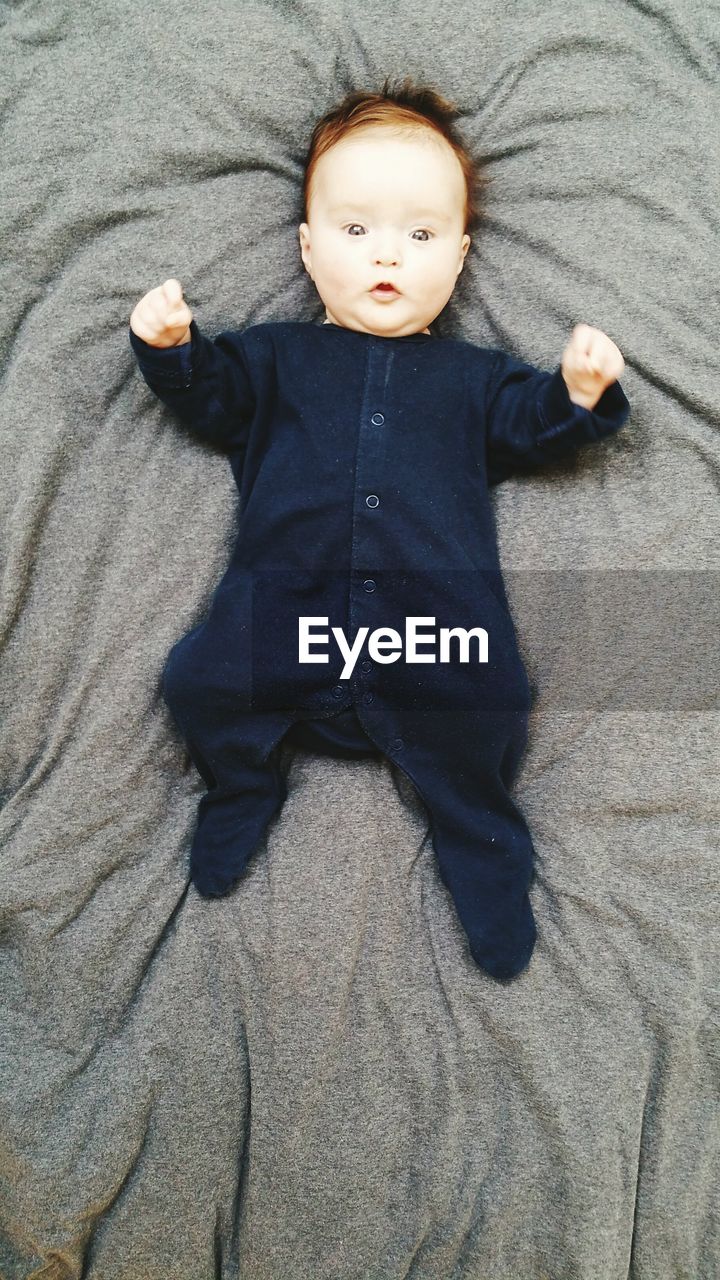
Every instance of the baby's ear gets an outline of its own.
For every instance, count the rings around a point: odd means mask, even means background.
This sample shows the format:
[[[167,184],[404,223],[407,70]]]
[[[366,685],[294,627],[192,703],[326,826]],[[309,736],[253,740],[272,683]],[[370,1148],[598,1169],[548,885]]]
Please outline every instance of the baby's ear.
[[[301,250],[301,256],[306,270],[312,279],[310,250],[309,237],[309,228],[307,223],[301,223],[298,228],[298,232]]]

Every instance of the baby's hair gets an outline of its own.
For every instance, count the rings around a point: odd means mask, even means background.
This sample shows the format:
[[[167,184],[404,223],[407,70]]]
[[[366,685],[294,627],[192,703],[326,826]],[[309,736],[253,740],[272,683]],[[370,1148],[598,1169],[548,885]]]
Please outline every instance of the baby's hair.
[[[373,126],[389,127],[398,135],[417,136],[419,132],[430,130],[442,136],[451,147],[459,161],[465,180],[464,232],[471,233],[480,222],[484,193],[491,180],[480,161],[475,158],[453,121],[461,114],[456,104],[442,96],[430,86],[417,83],[407,75],[402,82],[391,87],[390,77],[386,78],[379,92],[353,90],[315,123],[306,155],[302,196],[304,221],[308,221],[309,206],[314,172],[320,157],[339,141],[356,130]]]

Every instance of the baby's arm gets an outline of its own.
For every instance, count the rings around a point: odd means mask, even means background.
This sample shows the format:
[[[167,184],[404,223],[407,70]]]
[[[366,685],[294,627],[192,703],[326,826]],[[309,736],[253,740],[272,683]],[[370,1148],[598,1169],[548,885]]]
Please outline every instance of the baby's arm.
[[[130,342],[142,376],[152,391],[198,435],[225,449],[244,450],[255,405],[255,396],[240,333],[225,332],[212,341],[201,333],[184,299],[179,281],[172,279],[143,296],[130,317]]]
[[[576,327],[563,355],[563,361],[552,373],[541,370],[502,351],[497,352],[485,384],[485,417],[488,484],[493,485],[514,474],[534,470],[618,431],[629,417],[630,405],[616,377],[625,364],[616,345],[599,330],[580,325]]]

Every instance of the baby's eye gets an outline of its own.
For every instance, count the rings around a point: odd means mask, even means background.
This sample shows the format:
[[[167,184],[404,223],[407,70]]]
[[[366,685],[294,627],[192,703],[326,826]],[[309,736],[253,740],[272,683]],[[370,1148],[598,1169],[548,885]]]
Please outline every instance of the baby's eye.
[[[348,224],[344,229],[352,233],[353,228],[360,227],[363,231],[362,224],[354,223],[352,224]],[[415,229],[427,238],[425,242],[433,235],[425,229],[421,228]],[[415,231],[411,234],[415,235]]]

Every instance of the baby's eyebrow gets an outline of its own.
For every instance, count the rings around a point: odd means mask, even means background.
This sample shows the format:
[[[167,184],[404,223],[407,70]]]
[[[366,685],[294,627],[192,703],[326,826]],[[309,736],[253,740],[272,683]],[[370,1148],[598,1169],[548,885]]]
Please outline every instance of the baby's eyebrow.
[[[367,213],[372,211],[365,205],[360,203],[354,204],[347,202],[346,202],[329,207],[329,214],[338,214],[344,211],[350,212]],[[440,211],[427,210],[415,210],[411,217],[445,222],[450,222],[450,216]]]

